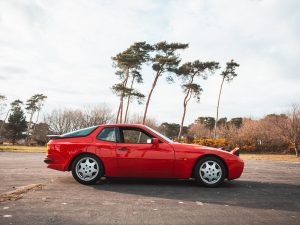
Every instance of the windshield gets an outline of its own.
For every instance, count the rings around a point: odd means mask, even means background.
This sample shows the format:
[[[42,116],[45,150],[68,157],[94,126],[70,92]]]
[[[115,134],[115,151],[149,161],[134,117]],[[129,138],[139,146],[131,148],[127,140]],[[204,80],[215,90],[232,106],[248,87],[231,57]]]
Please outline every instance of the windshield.
[[[173,143],[174,141],[167,137],[155,130],[147,126],[146,125],[147,129],[149,129],[150,130],[158,136],[162,138],[170,143]]]
[[[92,126],[94,127],[90,127],[78,130],[64,134],[59,137],[65,138],[70,137],[79,137],[86,136],[93,132],[98,126]]]

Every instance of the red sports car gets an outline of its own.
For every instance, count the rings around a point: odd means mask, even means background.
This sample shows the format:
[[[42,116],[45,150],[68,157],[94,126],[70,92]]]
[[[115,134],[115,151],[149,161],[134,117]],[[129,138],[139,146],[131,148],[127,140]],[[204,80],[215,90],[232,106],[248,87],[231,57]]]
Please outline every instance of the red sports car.
[[[175,142],[149,127],[143,125],[123,124],[108,124],[87,128],[61,135],[50,135],[50,140],[47,146],[47,155],[44,162],[48,164],[48,168],[64,171],[72,171],[73,177],[79,182],[83,184],[92,184],[98,181],[102,176],[111,177],[161,178],[171,178],[186,179],[193,178],[204,186],[213,187],[220,185],[226,177],[228,180],[235,179],[240,177],[243,171],[244,165],[243,161],[239,157],[239,150],[235,149],[229,152],[209,147],[189,144],[183,144]]]

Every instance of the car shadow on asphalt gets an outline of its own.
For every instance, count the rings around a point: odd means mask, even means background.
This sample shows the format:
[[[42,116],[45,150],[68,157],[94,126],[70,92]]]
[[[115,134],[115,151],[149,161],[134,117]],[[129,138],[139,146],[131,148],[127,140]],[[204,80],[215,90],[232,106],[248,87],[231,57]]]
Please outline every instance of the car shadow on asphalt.
[[[181,201],[196,201],[208,204],[214,204],[244,207],[262,209],[284,210],[300,212],[299,195],[300,197],[300,185],[287,184],[283,183],[273,183],[250,181],[245,180],[225,181],[219,188],[206,188],[198,185],[192,180],[180,180],[158,179],[136,179],[109,178],[100,181],[97,185],[92,185],[93,188],[100,191],[107,191],[119,193],[166,199],[169,199]]]

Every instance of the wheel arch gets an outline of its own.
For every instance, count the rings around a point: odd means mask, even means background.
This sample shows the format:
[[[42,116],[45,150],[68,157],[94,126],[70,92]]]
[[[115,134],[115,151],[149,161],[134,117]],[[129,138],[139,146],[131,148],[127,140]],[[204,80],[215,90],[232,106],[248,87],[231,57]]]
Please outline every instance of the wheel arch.
[[[197,160],[195,162],[191,172],[191,177],[194,178],[195,178],[195,168],[197,164],[201,159],[209,157],[214,157],[218,159],[223,162],[226,170],[226,174],[225,178],[229,177],[228,176],[228,168],[227,164],[223,158],[217,155],[213,154],[207,154],[199,156]]]
[[[79,158],[77,157],[84,155],[91,155],[99,159],[102,164],[102,165],[104,172],[105,175],[105,167],[103,162],[100,157],[95,154],[88,152],[82,152],[76,155],[71,159],[67,169],[69,171],[73,170],[72,169],[73,162],[77,159],[75,158]]]

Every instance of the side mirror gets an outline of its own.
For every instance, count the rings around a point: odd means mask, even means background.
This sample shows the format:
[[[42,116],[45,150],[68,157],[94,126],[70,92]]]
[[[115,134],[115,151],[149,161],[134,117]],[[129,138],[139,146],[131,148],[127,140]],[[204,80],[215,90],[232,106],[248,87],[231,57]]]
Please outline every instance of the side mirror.
[[[151,142],[154,146],[158,146],[159,144],[159,140],[157,138],[153,138],[152,137]]]

